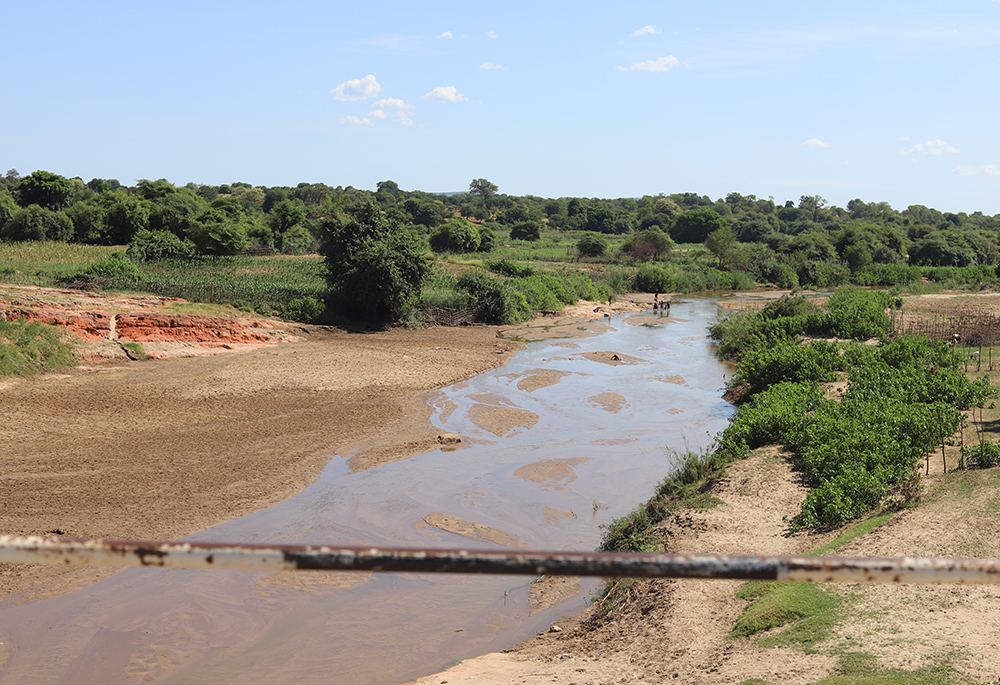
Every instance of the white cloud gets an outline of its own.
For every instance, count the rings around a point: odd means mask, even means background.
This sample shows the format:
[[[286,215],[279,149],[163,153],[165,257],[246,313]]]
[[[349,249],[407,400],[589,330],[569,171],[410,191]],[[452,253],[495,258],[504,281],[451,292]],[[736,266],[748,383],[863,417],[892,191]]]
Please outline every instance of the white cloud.
[[[823,142],[823,141],[817,138],[811,138],[804,142],[803,146],[807,147],[816,148],[827,148],[831,147],[831,144]]]
[[[480,66],[481,69],[490,70],[504,70],[507,68],[505,66],[489,63],[488,62],[481,65]]]
[[[411,113],[406,111],[397,111],[395,115],[399,124],[406,126],[412,126],[414,122],[411,117]]]
[[[383,90],[382,86],[378,84],[374,75],[369,74],[362,79],[356,79],[347,81],[339,85],[330,92],[336,99],[346,101],[357,101],[367,99],[375,96]]]
[[[901,154],[914,154],[936,156],[940,156],[946,154],[954,154],[961,151],[948,144],[944,141],[938,139],[924,143],[917,143],[912,147],[901,151]]]
[[[369,112],[369,116],[376,119],[386,119],[387,115],[382,109],[376,109]]]
[[[491,30],[486,32],[486,36],[491,39],[495,39],[499,36],[498,35],[495,31]]]
[[[979,167],[973,167],[963,166],[957,167],[954,171],[962,176],[975,177],[979,177],[1000,178],[1000,164],[990,164]]]
[[[676,57],[669,55],[668,56],[645,62],[636,62],[628,67],[619,66],[617,69],[623,71],[638,71],[661,72],[666,72],[670,69],[680,64]]]
[[[635,31],[630,35],[633,37],[637,37],[645,35],[656,34],[661,33],[661,30],[651,25],[647,25]]]
[[[414,105],[405,102],[404,100],[396,98],[384,98],[377,101],[370,106],[373,108],[384,109],[388,108],[393,109],[409,109],[414,107]]]
[[[467,100],[465,96],[457,92],[456,86],[444,86],[438,87],[423,96],[425,99],[443,102],[463,102]]]
[[[435,37],[437,39],[452,39],[454,35],[450,31],[446,31]]]
[[[364,118],[360,118],[354,115],[350,115],[342,119],[340,123],[344,124],[359,125],[357,126],[364,125],[370,126],[374,124],[372,120],[366,117]]]

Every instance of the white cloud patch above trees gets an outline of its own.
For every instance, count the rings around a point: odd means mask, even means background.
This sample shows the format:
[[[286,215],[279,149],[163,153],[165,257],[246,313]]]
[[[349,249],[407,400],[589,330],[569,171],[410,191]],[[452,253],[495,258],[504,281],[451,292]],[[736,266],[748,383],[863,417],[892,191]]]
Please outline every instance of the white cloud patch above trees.
[[[396,98],[384,98],[372,104],[372,108],[387,109],[411,109],[415,106],[404,101],[404,100]]]
[[[961,166],[953,170],[960,175],[970,177],[979,177],[996,178],[1000,179],[1000,164],[990,164],[978,167]]]
[[[658,59],[644,62],[637,62],[633,63],[628,67],[620,66],[616,68],[621,71],[637,71],[660,72],[666,72],[675,67],[679,66],[680,62],[672,54]]]
[[[350,80],[340,84],[330,92],[336,99],[344,101],[358,101],[363,100],[377,96],[381,92],[383,88],[377,81],[374,75],[369,74],[363,78]]]
[[[453,39],[453,35],[451,31],[446,31],[442,33],[435,37],[435,39],[442,40]]]
[[[825,142],[820,139],[816,138],[812,138],[807,140],[803,143],[803,146],[813,148],[827,148],[831,147],[831,144]]]
[[[486,32],[486,36],[491,39],[495,39],[499,36],[498,35],[495,31],[491,30],[490,30]]]
[[[441,102],[451,102],[455,103],[468,101],[466,97],[458,92],[456,86],[444,86],[435,88],[423,96],[426,99]]]
[[[660,29],[650,25],[648,25],[634,31],[631,35],[633,37],[638,37],[646,35],[657,34],[661,33]]]
[[[367,117],[362,118],[354,115],[350,115],[342,119],[340,123],[359,126],[363,125],[370,126],[374,125],[374,122],[371,118]]]
[[[504,66],[487,62],[488,63],[481,64],[480,67],[481,69],[490,70],[505,70],[506,68]]]
[[[954,154],[960,152],[958,149],[939,139],[916,144],[910,148],[903,149],[900,154],[916,154],[926,156],[940,156],[946,154]]]

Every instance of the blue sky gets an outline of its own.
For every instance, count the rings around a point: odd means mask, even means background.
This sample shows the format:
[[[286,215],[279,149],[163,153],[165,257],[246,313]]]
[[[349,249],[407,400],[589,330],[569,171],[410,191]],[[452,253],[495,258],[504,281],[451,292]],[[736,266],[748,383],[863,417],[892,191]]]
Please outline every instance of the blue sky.
[[[817,193],[839,207],[854,198],[888,202],[897,209],[919,203],[945,211],[1000,213],[1000,0],[788,2],[436,2],[321,3],[95,2],[4,3],[5,67],[0,112],[0,166],[26,174],[41,168],[68,176],[116,178],[128,185],[141,178],[216,184],[239,181],[268,186],[315,182],[372,189],[379,180],[395,180],[401,188],[439,192],[466,190],[471,179],[485,177],[511,195],[625,197],[690,191],[719,198],[732,191],[783,201]]]

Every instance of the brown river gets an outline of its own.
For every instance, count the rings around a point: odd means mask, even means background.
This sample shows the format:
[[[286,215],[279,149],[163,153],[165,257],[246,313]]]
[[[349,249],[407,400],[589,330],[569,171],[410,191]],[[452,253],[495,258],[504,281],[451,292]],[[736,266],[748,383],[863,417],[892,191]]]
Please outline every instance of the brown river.
[[[473,444],[458,450],[433,452],[359,473],[349,473],[345,455],[333,456],[319,480],[299,495],[276,506],[186,538],[199,541],[314,543],[496,549],[498,544],[529,549],[593,550],[600,542],[603,526],[643,502],[672,467],[672,451],[707,447],[734,411],[721,397],[727,368],[716,360],[705,330],[717,318],[715,301],[693,298],[674,302],[669,318],[650,312],[598,320],[599,336],[534,341],[500,368],[434,394],[435,424]],[[0,678],[6,683],[400,683],[438,671],[457,660],[511,646],[585,606],[599,581],[571,581],[551,606],[530,599],[531,577],[401,574],[204,571],[130,568],[92,586],[49,600],[0,608]]]

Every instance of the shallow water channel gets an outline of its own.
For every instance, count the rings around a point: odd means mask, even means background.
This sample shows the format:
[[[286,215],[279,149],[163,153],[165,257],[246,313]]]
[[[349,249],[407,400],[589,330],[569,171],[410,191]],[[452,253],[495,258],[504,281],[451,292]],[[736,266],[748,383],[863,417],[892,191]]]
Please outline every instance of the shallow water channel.
[[[733,409],[721,399],[727,369],[715,359],[705,329],[717,317],[714,300],[692,299],[673,304],[670,318],[648,313],[599,319],[590,327],[605,330],[597,335],[532,342],[501,368],[432,394],[436,423],[442,430],[463,435],[471,446],[426,454],[359,473],[350,473],[343,458],[332,458],[318,481],[299,495],[273,507],[187,538],[206,541],[354,544],[496,549],[496,543],[448,533],[449,521],[469,521],[494,530],[503,543],[531,549],[594,549],[601,540],[602,526],[643,502],[671,468],[670,450],[705,447],[726,424]],[[440,670],[455,660],[511,646],[585,606],[600,581],[569,583],[560,603],[545,609],[528,599],[532,577],[403,574],[254,572],[127,569],[104,581],[55,599],[0,608],[0,679],[18,683],[219,682],[398,683]]]

